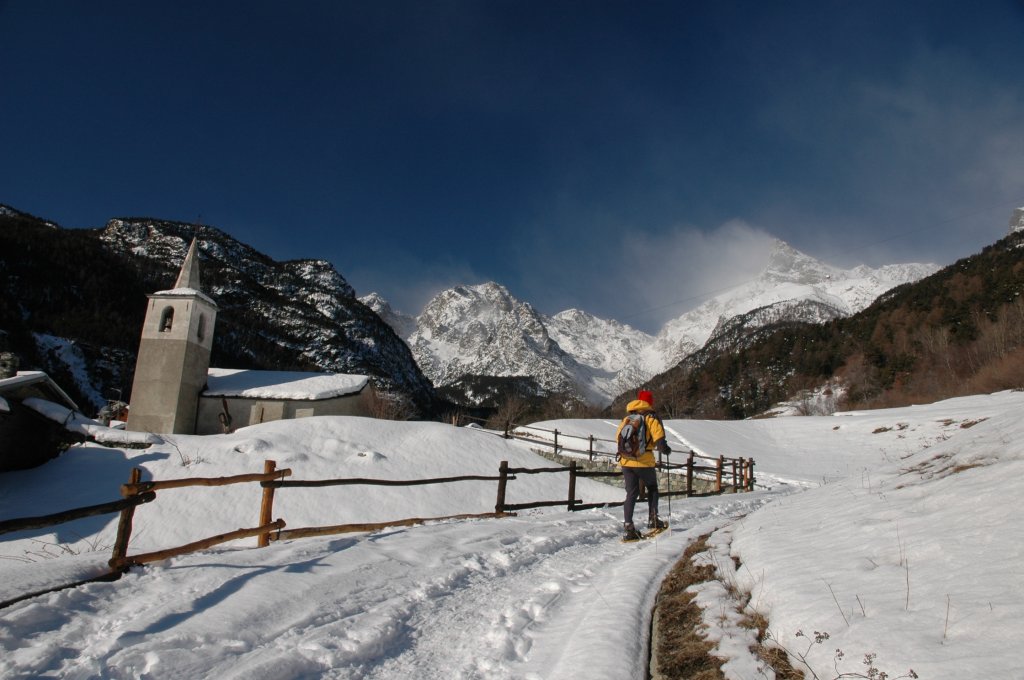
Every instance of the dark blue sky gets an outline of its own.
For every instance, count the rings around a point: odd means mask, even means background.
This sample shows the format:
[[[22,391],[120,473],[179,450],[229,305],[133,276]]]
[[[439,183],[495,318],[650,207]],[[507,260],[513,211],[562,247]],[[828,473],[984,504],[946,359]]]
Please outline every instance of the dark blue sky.
[[[361,295],[375,290],[413,314],[432,294],[449,285],[497,280],[547,314],[574,306],[651,331],[695,305],[704,294],[752,276],[772,236],[839,266],[915,261],[950,262],[1004,236],[1011,211],[1024,202],[1024,2],[1007,0],[888,0],[791,2],[589,1],[145,2],[0,0],[0,201],[68,227],[98,227],[114,216],[144,216],[212,224],[277,259],[322,258],[331,261]]]

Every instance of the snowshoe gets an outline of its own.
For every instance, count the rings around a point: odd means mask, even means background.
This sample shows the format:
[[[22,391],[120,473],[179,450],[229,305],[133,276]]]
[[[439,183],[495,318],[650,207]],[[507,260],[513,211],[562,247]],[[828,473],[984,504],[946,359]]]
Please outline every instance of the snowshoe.
[[[623,543],[634,542],[644,539],[644,535],[639,532],[632,524],[626,524],[622,540]]]
[[[663,530],[667,528],[668,524],[656,516],[652,516],[649,520],[647,526],[648,530]]]
[[[668,526],[666,523],[659,521],[660,525],[656,527],[650,529],[643,534],[643,539],[648,539],[653,538],[667,530]]]

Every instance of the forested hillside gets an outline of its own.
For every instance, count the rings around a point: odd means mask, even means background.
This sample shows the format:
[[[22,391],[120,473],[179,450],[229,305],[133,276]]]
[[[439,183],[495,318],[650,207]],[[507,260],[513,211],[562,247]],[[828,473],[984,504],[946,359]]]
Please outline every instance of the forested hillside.
[[[16,211],[0,210],[0,342],[0,348],[15,352],[21,360],[22,369],[46,370],[78,404],[86,409],[95,408],[97,399],[116,399],[126,394],[144,317],[147,292],[142,281],[122,257],[107,251],[92,232],[84,230],[66,230]],[[93,379],[92,391],[79,385],[53,345],[37,341],[39,334],[72,341],[85,370]]]

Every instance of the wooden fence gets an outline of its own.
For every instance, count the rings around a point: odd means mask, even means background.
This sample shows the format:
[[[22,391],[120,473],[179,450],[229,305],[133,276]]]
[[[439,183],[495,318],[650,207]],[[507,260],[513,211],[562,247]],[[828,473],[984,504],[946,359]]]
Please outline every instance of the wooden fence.
[[[669,474],[686,474],[686,496],[694,495],[694,480],[700,478],[713,484],[713,493],[721,493],[729,487],[736,491],[754,489],[754,458],[720,456],[716,457],[703,455],[688,449],[684,451],[673,451],[674,457],[686,456],[686,463],[671,463],[672,456],[658,461],[658,468]],[[616,441],[592,436],[568,435],[556,429],[546,429],[530,425],[524,426],[506,422],[503,437],[528,442],[551,450],[555,454],[574,454],[587,457],[589,463],[603,459],[610,462],[616,459]],[[586,443],[586,449],[565,445],[573,440]],[[531,431],[551,434],[551,437],[531,435]],[[605,449],[600,447],[601,442],[610,445]]]
[[[266,460],[263,473],[237,475],[228,477],[141,481],[142,470],[134,467],[128,483],[121,486],[122,500],[41,516],[0,521],[0,534],[57,525],[77,519],[104,514],[120,513],[116,537],[109,563],[111,571],[87,580],[25,595],[0,603],[0,609],[33,596],[91,582],[115,580],[131,566],[145,564],[202,550],[226,542],[248,537],[256,537],[261,548],[276,540],[354,532],[368,532],[396,526],[406,526],[441,520],[503,517],[524,509],[563,506],[571,511],[620,506],[622,502],[585,503],[576,497],[577,479],[581,477],[606,477],[621,476],[621,472],[582,470],[575,460],[567,466],[544,468],[514,468],[501,460],[497,476],[478,475],[410,480],[351,478],[319,480],[286,480],[293,472],[289,469],[277,470],[275,461]],[[466,481],[497,481],[497,496],[493,512],[425,518],[410,518],[377,523],[344,524],[288,529],[283,519],[272,520],[275,491],[282,488],[319,487],[350,485],[406,486],[460,483]],[[128,555],[135,509],[156,499],[157,492],[179,488],[201,486],[212,487],[257,482],[262,488],[258,525],[213,536],[180,546],[157,551]],[[565,499],[514,504],[506,503],[508,483],[521,475],[568,473],[568,491]],[[685,486],[674,492],[669,485],[660,495],[694,495],[694,474],[711,472],[715,476],[717,494],[727,489],[722,477],[726,470],[725,457],[719,457],[715,466],[698,466],[691,451],[685,464],[660,464],[665,471],[684,468]],[[733,487],[751,490],[753,486],[753,459],[732,467]]]

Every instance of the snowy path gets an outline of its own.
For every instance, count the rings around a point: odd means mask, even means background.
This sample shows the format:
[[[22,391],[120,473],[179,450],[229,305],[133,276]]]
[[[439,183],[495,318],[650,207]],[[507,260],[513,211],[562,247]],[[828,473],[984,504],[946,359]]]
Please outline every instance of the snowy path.
[[[618,515],[604,512],[550,513],[497,520],[445,523],[350,537],[299,540],[261,550],[239,549],[208,552],[180,558],[137,571],[115,584],[96,584],[35,599],[8,609],[0,626],[0,642],[11,628],[36,630],[0,661],[0,676],[21,678],[14,672],[70,678],[198,678],[304,677],[376,679],[395,678],[643,678],[646,620],[659,581],[690,539],[767,500],[757,493],[738,496],[680,502],[672,521],[678,528],[647,544],[620,544]]]

